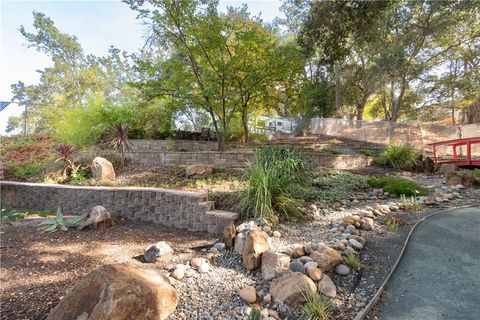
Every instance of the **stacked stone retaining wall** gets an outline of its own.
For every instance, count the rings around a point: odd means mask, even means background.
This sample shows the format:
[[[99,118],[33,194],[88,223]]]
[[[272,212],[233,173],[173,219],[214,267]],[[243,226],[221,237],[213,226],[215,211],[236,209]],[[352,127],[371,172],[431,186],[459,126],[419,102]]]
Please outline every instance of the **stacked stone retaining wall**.
[[[216,214],[210,214],[214,208],[214,203],[207,200],[207,193],[189,192],[157,188],[121,188],[72,186],[48,184],[26,183],[4,181],[0,183],[2,205],[7,207],[38,210],[56,210],[59,206],[64,214],[77,215],[85,213],[95,206],[102,205],[115,217],[121,217],[155,222],[167,226],[201,232],[220,233],[228,222],[235,219],[234,215],[226,219],[218,218]]]

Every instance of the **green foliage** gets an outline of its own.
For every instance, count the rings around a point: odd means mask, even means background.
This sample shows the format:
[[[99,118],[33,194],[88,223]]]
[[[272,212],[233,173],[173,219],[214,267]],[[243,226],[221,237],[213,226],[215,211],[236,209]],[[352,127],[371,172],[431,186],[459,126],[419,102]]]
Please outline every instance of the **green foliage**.
[[[398,145],[390,144],[386,148],[379,156],[379,163],[384,163],[389,166],[395,169],[406,170],[411,170],[421,165],[420,154],[411,146],[407,144],[402,145]]]
[[[23,220],[26,216],[31,215],[38,215],[42,217],[46,217],[51,213],[47,211],[36,211],[22,210],[18,210],[10,208],[5,208],[1,202],[0,204],[0,224],[10,225],[18,220]]]
[[[352,269],[355,270],[359,270],[367,268],[368,266],[360,261],[359,256],[356,254],[350,254],[346,256],[345,255],[344,261],[345,265],[346,265]]]
[[[131,150],[132,143],[128,137],[128,133],[130,126],[128,125],[124,125],[117,123],[112,126],[111,140],[109,141],[109,145],[115,149],[119,150],[121,152],[122,162],[122,171],[124,171],[125,157],[123,152]]]
[[[401,197],[401,201],[403,205],[406,209],[414,211],[418,211],[422,208],[422,204],[421,202],[417,200],[416,196],[412,195],[408,200],[404,194],[402,194]]]
[[[279,217],[285,218],[294,217],[300,218],[305,215],[297,208],[297,204],[289,192],[289,188],[296,183],[304,183],[310,178],[309,165],[307,160],[296,151],[287,148],[273,147],[274,148],[258,149],[256,152],[254,161],[248,164],[246,171],[246,175],[248,182],[248,188],[240,194],[237,208],[244,218],[262,218],[274,224],[278,222]]]
[[[397,231],[400,224],[400,221],[395,218],[391,216],[387,216],[385,220],[386,227],[388,230],[393,232]]]
[[[320,152],[329,154],[334,155],[342,154],[341,153],[341,151],[337,149],[330,146],[326,146],[326,147],[321,148]]]
[[[333,308],[333,304],[325,297],[315,292],[308,292],[303,294],[306,300],[302,307],[303,314],[305,315],[308,320],[328,320],[333,319],[332,312]]]
[[[69,220],[65,220],[61,211],[58,207],[56,214],[55,219],[47,219],[43,221],[38,224],[39,228],[38,229],[44,232],[54,232],[59,229],[63,231],[67,231],[72,228],[79,226],[79,222],[84,219],[86,219],[84,215],[71,218]]]
[[[16,138],[15,144],[19,146],[25,146],[30,145],[35,143],[35,139],[34,141],[31,137],[25,136],[20,136],[17,140]]]
[[[262,318],[261,312],[259,310],[253,309],[249,315],[248,318],[248,320],[261,320]]]
[[[377,156],[377,152],[374,151],[369,149],[364,149],[360,151],[363,155],[371,157],[373,157]]]
[[[373,176],[368,179],[368,184],[375,188],[382,188],[386,192],[392,194],[410,196],[423,196],[428,195],[428,190],[424,187],[414,182],[399,178],[388,176],[381,177],[377,177]]]
[[[320,117],[332,117],[335,113],[335,90],[332,84],[325,79],[320,79],[307,82],[304,85],[301,92],[303,100],[303,103],[298,111],[304,114],[307,118]]]
[[[367,179],[362,176],[340,171],[337,171],[330,174],[319,174],[313,181],[311,186],[307,188],[295,185],[290,188],[291,193],[295,198],[309,200],[324,200],[334,202],[342,200],[352,195],[356,192],[366,189],[368,186]]]
[[[13,167],[8,171],[14,176],[14,177],[22,179],[26,179],[38,176],[43,170],[43,165],[40,163],[33,161],[32,162],[28,162],[24,164],[20,164]]]
[[[480,183],[480,169],[477,168],[473,170],[473,175],[478,183]]]

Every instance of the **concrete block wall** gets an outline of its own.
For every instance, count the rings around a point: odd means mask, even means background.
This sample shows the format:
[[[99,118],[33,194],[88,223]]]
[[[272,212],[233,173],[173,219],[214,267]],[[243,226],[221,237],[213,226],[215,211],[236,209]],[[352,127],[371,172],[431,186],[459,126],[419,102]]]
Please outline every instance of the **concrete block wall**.
[[[101,205],[105,207],[113,217],[120,217],[155,222],[167,226],[201,232],[221,233],[225,225],[238,217],[233,212],[219,217],[214,209],[214,203],[207,200],[207,193],[189,192],[157,188],[123,188],[74,186],[1,181],[0,185],[1,202],[7,207],[37,210],[56,210],[59,206],[64,214],[77,215],[88,212],[94,206]]]

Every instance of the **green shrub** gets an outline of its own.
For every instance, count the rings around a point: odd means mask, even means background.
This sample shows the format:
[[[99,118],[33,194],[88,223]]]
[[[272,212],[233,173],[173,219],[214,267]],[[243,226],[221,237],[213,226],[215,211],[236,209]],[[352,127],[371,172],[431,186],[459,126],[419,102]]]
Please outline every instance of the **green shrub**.
[[[309,170],[309,165],[308,161],[295,151],[290,149],[285,148],[273,147],[274,148],[258,149],[256,152],[254,161],[248,164],[246,171],[246,176],[248,183],[248,187],[240,193],[237,208],[243,218],[262,218],[274,224],[278,222],[279,216],[286,218],[293,217],[301,217],[304,215],[297,207],[296,201],[289,192],[289,188],[292,184],[299,183],[299,184],[306,183],[311,176]]]
[[[29,163],[18,165],[13,167],[9,170],[11,174],[17,178],[28,179],[26,178],[31,178],[37,176],[42,172],[43,168],[42,164],[35,162],[27,162]]]
[[[304,294],[305,300],[306,300],[302,307],[302,311],[308,320],[327,320],[332,319],[332,312],[333,306],[331,302],[325,297],[319,294],[314,292],[314,293],[309,292]]]
[[[379,156],[376,163],[378,164],[382,163],[395,169],[406,170],[411,170],[421,165],[420,154],[411,146],[407,144],[399,145],[390,144],[386,148]]]
[[[473,174],[477,182],[480,183],[480,169],[477,168],[473,170]]]
[[[375,188],[382,188],[386,192],[392,194],[410,196],[423,196],[428,195],[428,190],[425,188],[414,182],[399,178],[387,176],[383,177],[377,177],[373,176],[368,179],[368,184]]]

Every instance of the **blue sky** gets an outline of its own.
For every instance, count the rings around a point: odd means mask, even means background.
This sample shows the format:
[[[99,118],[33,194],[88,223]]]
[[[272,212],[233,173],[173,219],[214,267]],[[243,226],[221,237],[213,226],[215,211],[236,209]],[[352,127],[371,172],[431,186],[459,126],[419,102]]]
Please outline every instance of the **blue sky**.
[[[10,1],[0,0],[0,101],[9,101],[12,97],[10,85],[19,81],[29,84],[36,83],[39,77],[35,70],[43,69],[51,64],[49,58],[32,48],[28,49],[25,45],[25,41],[18,29],[21,24],[29,31],[33,31],[32,25],[33,21],[32,10],[42,12],[51,18],[62,32],[77,36],[85,52],[101,56],[106,55],[108,48],[112,45],[122,50],[132,52],[138,50],[143,44],[143,29],[140,22],[135,19],[135,13],[119,0],[111,0],[97,1],[93,0],[73,1],[62,0],[52,1],[39,0],[35,1]],[[220,0],[220,10],[225,10],[227,6],[239,7],[245,2],[253,15],[260,15],[266,21],[271,21],[280,14],[279,8],[282,0],[262,0],[226,1]],[[4,133],[8,117],[19,114],[22,110],[16,105],[12,104],[0,113],[0,134]]]

